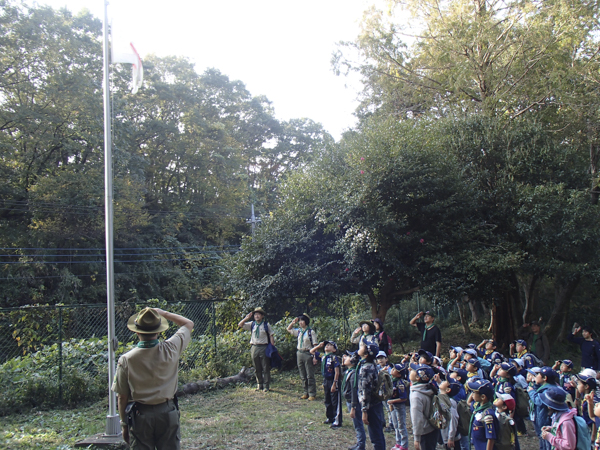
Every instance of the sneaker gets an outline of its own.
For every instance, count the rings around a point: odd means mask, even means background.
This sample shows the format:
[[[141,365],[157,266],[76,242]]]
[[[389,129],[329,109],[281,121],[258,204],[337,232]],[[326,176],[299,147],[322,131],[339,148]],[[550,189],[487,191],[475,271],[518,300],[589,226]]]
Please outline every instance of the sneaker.
[[[385,427],[384,430],[385,432],[390,433],[394,432],[394,428],[389,426]]]
[[[310,397],[306,394],[305,394],[301,396],[300,399],[305,400],[309,398]]]
[[[316,399],[316,397],[312,396],[307,398],[309,399],[307,400],[311,401],[315,401]]]
[[[336,424],[334,423],[330,425],[330,428],[335,429],[341,428],[343,426],[340,424]]]
[[[333,422],[332,420],[328,419],[323,422],[325,424],[332,424]]]

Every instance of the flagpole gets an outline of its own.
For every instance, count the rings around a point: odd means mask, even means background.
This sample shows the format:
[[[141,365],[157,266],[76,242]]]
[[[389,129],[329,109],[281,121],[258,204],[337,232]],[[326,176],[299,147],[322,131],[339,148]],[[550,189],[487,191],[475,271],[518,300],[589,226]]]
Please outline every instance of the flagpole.
[[[109,67],[108,28],[107,0],[102,0],[104,13],[103,30],[103,54],[104,72],[103,80],[104,102],[104,142],[105,164],[105,219],[106,253],[107,293],[108,350],[108,382],[109,404],[105,435],[110,436],[121,435],[120,420],[117,410],[116,394],[110,389],[115,373],[115,353],[118,343],[115,336],[114,274],[113,225],[113,185],[112,162],[111,115],[110,100]]]

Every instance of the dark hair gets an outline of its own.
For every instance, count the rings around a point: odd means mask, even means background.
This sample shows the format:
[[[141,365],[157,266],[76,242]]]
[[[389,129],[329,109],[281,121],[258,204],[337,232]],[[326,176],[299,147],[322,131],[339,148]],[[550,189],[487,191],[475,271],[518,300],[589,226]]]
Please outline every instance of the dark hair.
[[[590,333],[592,335],[594,335],[594,332],[591,326],[590,326],[587,325],[582,327],[582,331],[586,331]]]
[[[298,316],[298,320],[303,320],[307,326],[310,324],[310,318],[303,314],[299,315],[301,316]]]

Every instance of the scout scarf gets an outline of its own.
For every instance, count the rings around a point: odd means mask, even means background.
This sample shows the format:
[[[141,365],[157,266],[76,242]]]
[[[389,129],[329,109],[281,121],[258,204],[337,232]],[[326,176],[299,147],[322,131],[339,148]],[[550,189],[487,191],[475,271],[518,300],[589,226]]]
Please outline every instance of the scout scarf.
[[[140,341],[137,343],[137,347],[140,348],[152,348],[156,346],[159,342],[158,338],[153,340],[144,341]]]
[[[488,402],[475,408],[472,415],[470,420],[469,433],[469,437],[470,439],[472,428],[473,423],[476,413],[480,412],[492,407],[492,402]]]
[[[307,331],[311,330],[311,328],[310,327],[306,327],[299,336],[299,340],[298,344],[300,348],[303,348],[304,346],[304,336]],[[312,336],[310,332],[309,331],[309,335],[311,346],[313,345],[312,340]]]
[[[421,340],[425,341],[427,331],[428,331],[434,327],[435,325],[436,324],[431,324],[433,325],[427,326],[425,328],[423,334],[423,339]]]
[[[264,321],[264,319],[259,322],[255,322],[255,335],[256,339],[259,339],[260,335],[260,329],[259,331],[260,325],[262,325]]]
[[[331,353],[325,353],[324,358],[322,358],[321,365],[322,372],[320,373],[324,374],[325,366],[326,363],[329,356],[333,354]]]

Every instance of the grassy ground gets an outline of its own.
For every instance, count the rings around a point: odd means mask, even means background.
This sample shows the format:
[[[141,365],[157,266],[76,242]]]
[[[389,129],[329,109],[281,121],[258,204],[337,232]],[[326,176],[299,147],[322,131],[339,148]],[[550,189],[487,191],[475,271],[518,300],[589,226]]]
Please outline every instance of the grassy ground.
[[[355,444],[354,433],[349,415],[345,414],[342,428],[333,430],[321,422],[325,421],[322,391],[318,393],[318,400],[313,402],[299,399],[301,389],[297,372],[274,373],[273,391],[267,393],[254,391],[254,385],[240,385],[185,397],[180,399],[183,449],[227,450],[278,449],[332,450],[345,449]],[[93,405],[75,410],[58,410],[3,417],[0,423],[0,449],[73,449],[76,441],[104,431],[107,410],[107,402],[100,402]],[[538,448],[537,437],[520,438],[522,450],[534,450]],[[387,449],[394,445],[393,434],[386,433]]]

